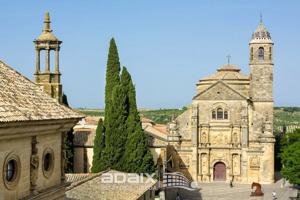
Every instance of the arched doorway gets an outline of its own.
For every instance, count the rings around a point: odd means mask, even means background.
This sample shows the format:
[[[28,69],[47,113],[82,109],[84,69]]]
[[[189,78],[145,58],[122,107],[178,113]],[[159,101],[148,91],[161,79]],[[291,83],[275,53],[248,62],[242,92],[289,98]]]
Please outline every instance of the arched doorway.
[[[226,165],[222,162],[217,162],[214,166],[214,181],[225,181],[226,179]]]

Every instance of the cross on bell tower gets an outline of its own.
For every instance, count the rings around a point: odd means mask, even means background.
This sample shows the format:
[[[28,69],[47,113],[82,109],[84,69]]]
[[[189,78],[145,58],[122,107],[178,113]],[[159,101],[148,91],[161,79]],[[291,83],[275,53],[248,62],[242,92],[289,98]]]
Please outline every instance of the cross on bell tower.
[[[36,61],[35,78],[35,82],[43,87],[44,91],[52,97],[56,99],[61,103],[62,101],[62,86],[60,82],[60,77],[61,75],[59,69],[59,54],[61,41],[56,38],[52,32],[50,24],[50,16],[48,12],[46,12],[44,18],[44,27],[40,36],[35,39],[34,41],[36,52]],[[52,72],[50,68],[50,51],[55,51],[55,62],[54,71]],[[40,55],[41,51],[45,51],[45,67],[44,71],[41,70],[40,61]]]

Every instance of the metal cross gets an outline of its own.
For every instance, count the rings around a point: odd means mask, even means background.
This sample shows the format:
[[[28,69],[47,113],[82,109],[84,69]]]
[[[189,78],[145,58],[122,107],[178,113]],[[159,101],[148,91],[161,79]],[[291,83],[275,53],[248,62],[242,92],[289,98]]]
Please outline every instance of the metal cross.
[[[228,64],[229,66],[230,62],[231,56],[229,55],[225,56],[227,57]]]

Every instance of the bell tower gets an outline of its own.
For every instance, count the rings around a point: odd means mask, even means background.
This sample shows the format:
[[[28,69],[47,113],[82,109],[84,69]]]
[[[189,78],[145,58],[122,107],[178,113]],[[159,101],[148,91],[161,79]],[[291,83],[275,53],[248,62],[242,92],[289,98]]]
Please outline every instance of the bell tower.
[[[59,70],[59,54],[61,41],[56,38],[52,32],[50,25],[51,21],[50,20],[50,16],[48,12],[46,12],[44,18],[44,27],[40,36],[35,39],[34,41],[36,52],[36,61],[35,78],[35,82],[43,87],[43,90],[47,93],[52,97],[56,99],[61,103],[62,101],[62,86],[60,82],[60,78],[61,74]],[[40,61],[40,57],[41,51],[45,51],[45,70],[41,71]],[[54,70],[51,71],[50,66],[50,51],[55,51],[55,55]]]
[[[272,90],[273,82],[273,47],[274,43],[272,42],[270,34],[266,28],[261,20],[256,30],[252,35],[252,38],[249,44],[250,50],[250,92],[250,96],[254,102],[255,101],[273,102],[273,88]]]
[[[261,20],[260,23],[255,31],[249,44],[250,50],[250,89],[249,94],[251,101],[250,127],[249,127],[251,136],[249,139],[249,146],[261,148],[263,153],[261,154],[252,153],[257,156],[260,160],[261,165],[258,173],[258,177],[262,177],[261,181],[268,183],[274,182],[274,145],[275,141],[273,133],[273,46],[274,44],[268,31]]]

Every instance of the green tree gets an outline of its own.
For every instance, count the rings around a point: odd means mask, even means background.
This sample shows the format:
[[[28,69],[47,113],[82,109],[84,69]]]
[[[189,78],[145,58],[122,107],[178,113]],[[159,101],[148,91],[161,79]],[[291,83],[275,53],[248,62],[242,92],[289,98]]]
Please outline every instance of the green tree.
[[[147,135],[143,132],[136,104],[135,89],[130,75],[124,66],[120,79],[120,65],[117,47],[113,38],[110,42],[106,75],[105,98],[105,118],[103,124],[99,124],[95,140],[92,172],[96,172],[104,170],[108,168],[130,172],[134,172],[138,173],[145,172],[154,172],[154,167],[152,155],[148,147],[148,140]]]
[[[126,131],[126,122],[127,114],[126,93],[123,86],[118,84],[113,90],[112,94],[110,112],[111,112],[105,120],[107,122],[105,128],[105,144],[104,159],[106,159],[108,163],[108,167],[118,170],[120,170],[120,166],[119,164],[120,160],[124,154],[127,136]]]
[[[105,148],[105,137],[104,132],[105,134],[105,129],[103,125],[103,120],[100,118],[97,125],[96,134],[94,141],[93,152],[94,153],[93,158],[92,166],[91,170],[94,174],[95,173],[105,170],[107,167],[106,159],[105,161],[103,158],[103,152]]]
[[[123,107],[126,105],[124,101],[124,93],[120,85],[120,65],[118,52],[116,44],[113,37],[110,41],[106,73],[105,98],[105,117],[104,122],[99,124],[97,128],[99,133],[95,135],[96,154],[93,158],[93,163],[92,170],[95,172],[103,170],[107,168],[112,168],[116,169],[115,166],[120,156],[120,153],[124,147],[124,142],[122,145],[122,132],[125,121],[125,116],[124,111],[127,111]]]
[[[74,151],[73,142],[74,138],[73,129],[72,127],[67,133],[65,137],[64,138],[64,148],[66,153],[66,157],[64,169],[66,173],[73,173],[74,171]],[[62,99],[62,104],[68,107],[69,107],[67,96],[63,92]]]
[[[109,50],[107,63],[106,76],[105,95],[105,119],[109,116],[111,112],[110,109],[111,104],[112,92],[115,87],[116,86],[120,84],[120,76],[119,78],[120,70],[120,65],[118,51],[114,38],[113,37],[110,41],[110,45]],[[106,120],[104,122],[105,126],[106,124]]]
[[[281,158],[283,167],[282,168],[281,173],[283,177],[287,179],[290,183],[300,185],[300,129],[296,129],[293,133],[289,133],[283,138],[282,143],[282,149]]]
[[[130,172],[139,173],[154,172],[154,166],[153,159],[152,155],[148,146],[148,136],[144,132],[141,125],[140,118],[137,107],[136,102],[136,92],[131,77],[129,73],[125,67],[123,67],[121,78],[121,82],[126,92],[126,101],[128,105],[127,107],[128,111],[128,116],[126,120],[126,128],[127,136],[126,147],[124,155],[122,159],[120,168],[125,171]]]

